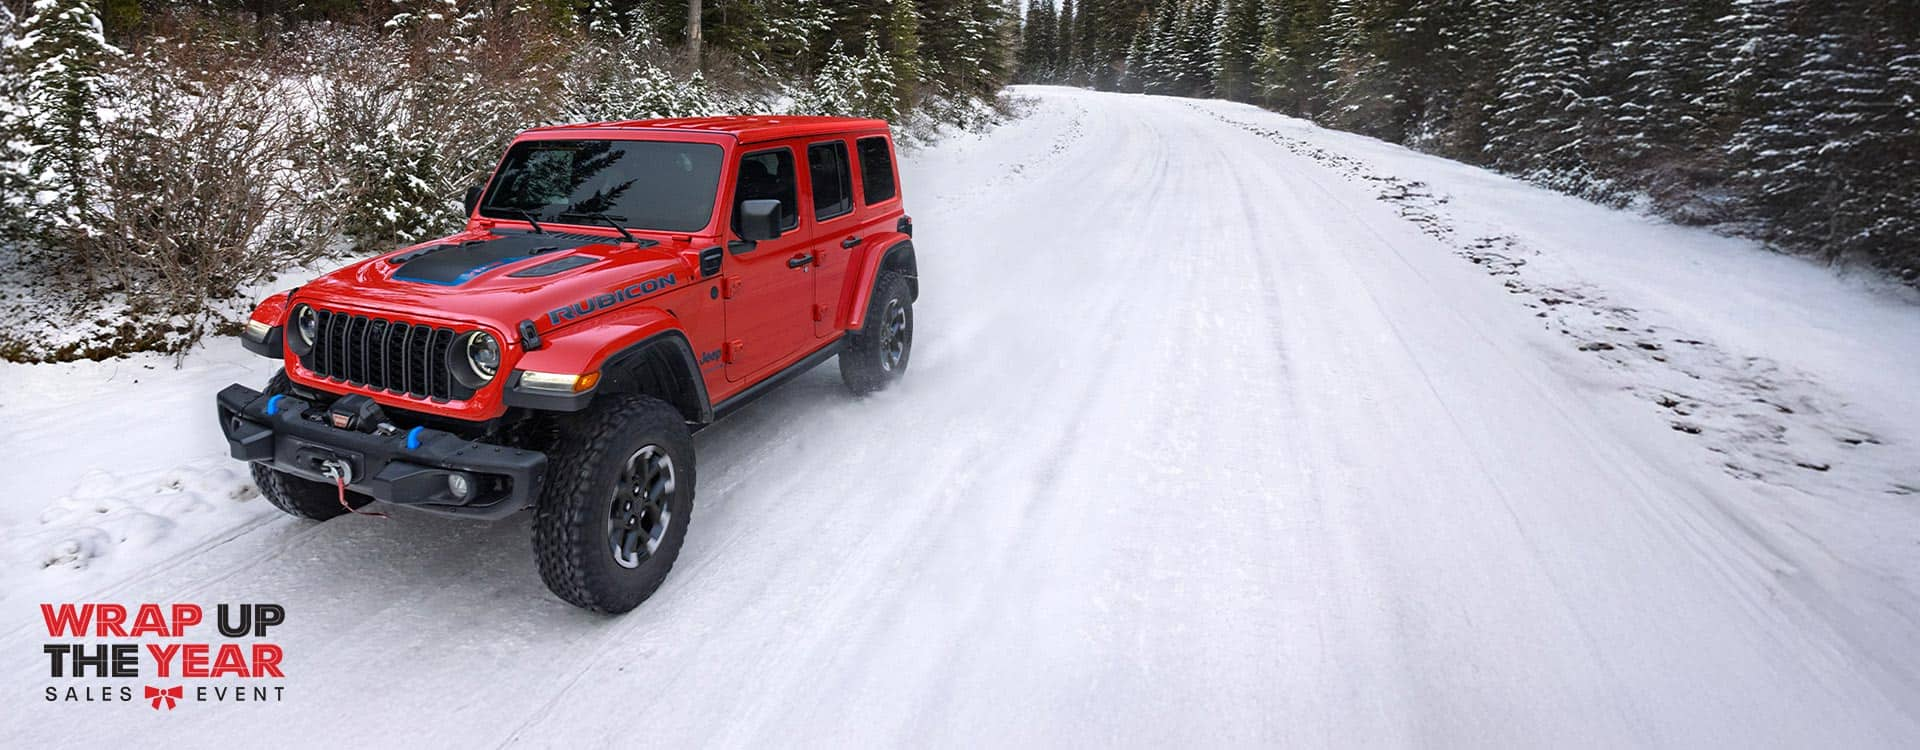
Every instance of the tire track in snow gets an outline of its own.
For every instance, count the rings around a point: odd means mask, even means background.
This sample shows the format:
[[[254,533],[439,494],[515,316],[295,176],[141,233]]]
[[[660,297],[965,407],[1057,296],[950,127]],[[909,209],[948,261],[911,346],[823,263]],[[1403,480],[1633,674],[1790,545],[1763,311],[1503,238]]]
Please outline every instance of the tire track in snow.
[[[897,548],[869,543],[877,538],[911,541],[924,538],[949,519],[934,512],[923,516],[905,516],[916,528],[881,535],[882,527],[878,525],[863,530],[854,547],[861,551],[837,566],[831,576],[815,583],[823,593],[804,602],[798,610],[790,608],[782,613],[790,620],[838,623],[846,621],[846,617],[826,618],[817,614],[835,607],[843,611],[851,607],[853,597],[842,594],[836,601],[830,592],[874,592],[887,588],[887,582],[878,578],[886,566],[877,564]],[[502,746],[521,740],[534,724],[552,714],[551,710],[579,692],[580,686],[621,643],[622,637],[609,637],[579,663],[564,682],[564,686],[501,741]],[[1019,182],[1052,177],[1049,172],[1032,168],[1062,158],[1077,140],[1082,109],[1075,106],[1069,118],[1069,132],[1074,134],[1063,146],[1050,149],[1044,159],[1026,163],[1027,167],[1005,177],[969,198],[993,196]],[[961,485],[934,482],[935,487],[945,487],[928,493],[908,496],[905,506],[924,507],[920,503],[933,500],[932,508],[957,510]],[[762,673],[802,675],[802,670],[782,669],[783,665],[797,663],[803,656],[796,647],[788,647],[773,659],[762,662],[759,669]],[[964,214],[961,210],[969,201],[963,199],[959,207],[952,206],[938,195],[929,202],[942,207],[936,212],[918,212],[921,230],[937,224],[942,216]],[[699,573],[677,568],[673,577],[686,586],[698,586],[703,578]],[[965,474],[963,461],[947,469],[924,472],[924,476],[946,477]],[[915,340],[923,352],[929,345],[940,347],[943,343],[938,335],[928,336],[924,330]],[[983,452],[995,437],[982,433],[973,438],[974,451],[962,451],[957,453]],[[741,537],[758,534],[752,526],[743,525],[726,546],[735,546]],[[805,648],[818,649],[830,632],[817,632]],[[662,677],[662,682],[671,685],[687,672],[683,669]],[[925,366],[915,369],[915,376],[927,377]],[[732,726],[753,726],[754,721],[737,721]],[[703,562],[725,558],[717,553],[704,558]],[[741,519],[743,524],[755,524],[757,519]],[[916,360],[924,362],[921,352],[916,351]],[[796,483],[806,478],[796,476],[789,483]],[[915,384],[908,381],[902,388],[913,388]],[[756,406],[764,411],[769,406],[764,403]],[[924,323],[924,314],[917,312]],[[723,428],[718,425],[711,433]]]

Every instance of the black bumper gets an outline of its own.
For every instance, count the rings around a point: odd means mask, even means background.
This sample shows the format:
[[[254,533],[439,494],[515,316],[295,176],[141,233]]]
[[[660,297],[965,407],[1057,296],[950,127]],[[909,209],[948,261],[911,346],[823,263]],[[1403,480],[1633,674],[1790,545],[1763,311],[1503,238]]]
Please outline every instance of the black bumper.
[[[349,488],[379,500],[444,515],[491,520],[502,519],[532,504],[538,496],[547,460],[543,453],[474,442],[443,431],[417,428],[382,434],[336,428],[325,422],[325,412],[294,395],[269,396],[235,383],[217,395],[219,419],[234,459],[261,463],[304,479],[332,483],[321,471],[322,461],[344,461],[351,469]],[[449,475],[465,474],[471,489],[467,498],[455,497],[449,487]]]

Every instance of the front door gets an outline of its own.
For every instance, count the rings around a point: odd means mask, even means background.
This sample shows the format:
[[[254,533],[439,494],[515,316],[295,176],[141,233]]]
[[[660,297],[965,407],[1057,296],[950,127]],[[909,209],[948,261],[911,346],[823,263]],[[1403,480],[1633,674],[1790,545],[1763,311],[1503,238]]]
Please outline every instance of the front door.
[[[813,285],[810,263],[802,262],[812,245],[811,222],[802,222],[798,173],[799,161],[791,147],[777,147],[747,152],[738,163],[731,216],[735,217],[723,287],[726,336],[723,353],[728,381],[755,378],[812,343]],[[750,243],[737,240],[739,207],[745,200],[781,200],[782,237]]]

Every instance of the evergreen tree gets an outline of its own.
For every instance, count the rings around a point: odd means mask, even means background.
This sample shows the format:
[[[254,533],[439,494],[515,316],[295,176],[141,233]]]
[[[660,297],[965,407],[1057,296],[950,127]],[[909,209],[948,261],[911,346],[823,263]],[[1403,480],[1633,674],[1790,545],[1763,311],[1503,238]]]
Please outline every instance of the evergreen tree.
[[[1710,77],[1714,64],[1713,34],[1716,22],[1732,12],[1728,0],[1632,0],[1611,6],[1621,23],[1609,24],[1621,37],[1596,58],[1596,88],[1609,94],[1610,107],[1598,111],[1592,127],[1596,149],[1588,158],[1610,174],[1617,174],[1675,211],[1686,196],[1710,185],[1719,170],[1711,144],[1720,137],[1713,130],[1713,93]]]
[[[1180,5],[1175,0],[1162,0],[1154,10],[1151,25],[1146,29],[1143,52],[1138,68],[1129,67],[1129,71],[1140,83],[1142,91],[1150,94],[1179,95],[1179,81],[1182,65]]]
[[[1334,5],[1327,21],[1331,55],[1323,67],[1329,111],[1324,118],[1331,124],[1391,140],[1427,142],[1436,138],[1436,131],[1448,125],[1459,88],[1460,62],[1449,43],[1466,31],[1465,6],[1451,0],[1342,0]]]
[[[14,54],[20,20],[6,5],[0,3],[0,232],[16,237],[25,236],[32,226],[29,216],[34,204],[29,156],[31,152],[27,113],[23,101],[27,94],[25,75],[19,66],[23,56]],[[14,243],[0,243],[0,252],[15,251]]]
[[[1499,73],[1507,68],[1511,55],[1519,0],[1479,0],[1463,11],[1465,32],[1455,46],[1455,94],[1446,130],[1434,138],[1441,153],[1476,164],[1488,164],[1492,158],[1490,143],[1495,110],[1501,107]]]
[[[913,101],[915,89],[921,78],[920,61],[920,41],[919,37],[920,17],[915,0],[891,0],[885,32],[886,50],[895,83],[895,95],[898,101]]]
[[[891,58],[882,48],[876,36],[869,39],[863,54],[856,56],[846,54],[837,42],[830,51],[825,62],[810,88],[794,105],[798,113],[806,114],[893,119],[899,112]]]
[[[1312,118],[1324,110],[1325,72],[1324,62],[1328,57],[1328,42],[1325,38],[1325,28],[1330,12],[1327,0],[1272,0],[1274,6],[1258,66],[1260,87],[1268,102],[1284,111]]]
[[[1070,83],[1083,86],[1098,86],[1098,76],[1096,71],[1102,64],[1100,52],[1096,48],[1098,41],[1098,29],[1094,22],[1096,11],[1095,0],[1083,0],[1074,17],[1070,33],[1072,37],[1071,74]]]
[[[1052,67],[1054,71],[1054,83],[1071,83],[1073,76],[1074,41],[1073,28],[1076,16],[1073,0],[1062,0],[1056,24],[1055,57],[1052,61]]]
[[[1189,0],[1181,9],[1178,46],[1180,53],[1177,89],[1182,96],[1208,97],[1213,95],[1213,82],[1217,61],[1214,39],[1219,12],[1219,0]]]
[[[1137,66],[1130,69],[1128,64],[1137,44],[1144,45],[1145,41],[1141,34],[1150,16],[1148,0],[1098,0],[1084,3],[1079,8],[1080,17],[1087,19],[1089,42],[1087,46],[1090,84],[1104,90],[1141,90]]]
[[[1053,83],[1054,62],[1057,57],[1056,44],[1057,15],[1050,0],[1029,0],[1021,37],[1020,61],[1016,80],[1028,83]]]
[[[1143,28],[1136,32],[1127,49],[1122,70],[1115,83],[1117,90],[1124,92],[1137,93],[1145,90],[1145,82],[1142,78],[1148,66],[1148,38],[1150,34],[1150,28]]]
[[[23,169],[28,213],[54,243],[82,240],[91,233],[89,217],[93,209],[94,166],[99,144],[105,64],[120,53],[104,37],[102,23],[88,0],[38,0],[14,44],[14,68],[25,73],[14,127],[25,156]],[[81,252],[83,264],[95,261]]]
[[[1579,190],[1592,182],[1583,158],[1588,150],[1586,126],[1597,102],[1591,85],[1593,70],[1588,66],[1598,48],[1596,11],[1584,2],[1541,2],[1528,5],[1516,19],[1515,53],[1497,79],[1501,93],[1491,118],[1489,147],[1493,163],[1501,168],[1556,187]]]
[[[1228,0],[1221,5],[1216,23],[1216,41],[1213,52],[1216,63],[1213,72],[1213,88],[1220,97],[1236,101],[1248,101],[1252,98],[1254,66],[1261,47],[1261,9],[1259,0]]]

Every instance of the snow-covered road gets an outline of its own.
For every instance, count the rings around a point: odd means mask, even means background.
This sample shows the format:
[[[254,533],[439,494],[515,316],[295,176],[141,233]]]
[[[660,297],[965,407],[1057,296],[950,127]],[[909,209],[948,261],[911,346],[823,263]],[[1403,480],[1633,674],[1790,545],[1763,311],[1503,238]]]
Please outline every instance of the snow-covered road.
[[[98,365],[0,369],[1,449],[22,453],[23,490],[1,502],[0,686],[12,697],[0,725],[9,746],[154,742],[368,746],[1023,745],[1914,746],[1920,733],[1920,307],[1739,242],[1581,203],[1465,167],[1232,104],[1028,88],[1024,119],[912,155],[905,179],[924,275],[913,369],[899,389],[854,401],[825,367],[699,436],[700,500],[680,563],[658,596],[624,618],[593,617],[549,597],[533,568],[525,517],[490,525],[408,515],[301,524],[234,494],[241,472],[221,461],[210,398],[222,378],[264,378],[265,365],[225,352],[196,355],[184,370],[146,370],[141,386],[46,405],[23,394],[99,388]],[[49,703],[37,601],[279,602],[288,608],[286,702],[180,707]],[[146,388],[173,411],[115,428],[111,411]],[[74,555],[49,554],[71,537],[87,537]]]

